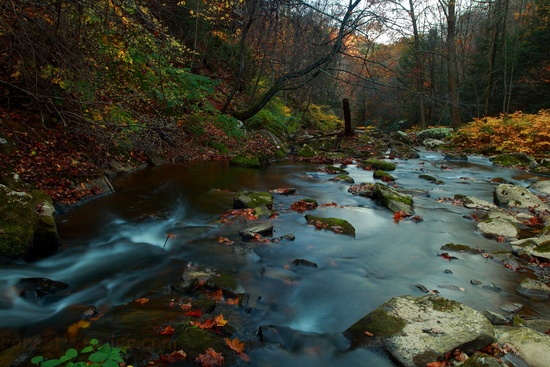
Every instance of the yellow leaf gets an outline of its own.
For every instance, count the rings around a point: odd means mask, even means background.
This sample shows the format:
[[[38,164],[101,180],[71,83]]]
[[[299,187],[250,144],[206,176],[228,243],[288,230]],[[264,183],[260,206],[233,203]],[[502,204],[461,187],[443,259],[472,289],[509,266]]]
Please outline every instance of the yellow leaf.
[[[228,321],[223,318],[223,314],[221,314],[214,318],[214,321],[216,325],[221,327],[226,325]]]
[[[74,323],[70,325],[67,329],[67,336],[69,337],[73,337],[77,336],[80,330],[80,329],[87,328],[90,326],[90,322],[82,320],[79,321]]]

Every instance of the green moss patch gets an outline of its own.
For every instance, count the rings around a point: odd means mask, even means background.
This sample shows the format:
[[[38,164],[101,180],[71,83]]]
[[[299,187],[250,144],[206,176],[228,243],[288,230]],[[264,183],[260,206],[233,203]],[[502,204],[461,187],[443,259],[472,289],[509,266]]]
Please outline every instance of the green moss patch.
[[[374,170],[391,171],[396,169],[396,165],[390,162],[385,161],[383,160],[371,158],[363,161],[363,166],[368,167],[369,167]]]
[[[367,332],[371,334],[375,337],[387,337],[397,335],[401,333],[406,325],[405,321],[397,317],[390,314],[382,308],[378,308],[367,315],[354,324],[345,331],[344,334],[354,345],[360,344],[370,337],[365,333]]]
[[[355,228],[347,221],[343,219],[335,218],[328,218],[311,215],[306,215],[305,217],[308,224],[315,226],[318,229],[325,229],[330,230],[336,233],[343,234],[355,237]]]

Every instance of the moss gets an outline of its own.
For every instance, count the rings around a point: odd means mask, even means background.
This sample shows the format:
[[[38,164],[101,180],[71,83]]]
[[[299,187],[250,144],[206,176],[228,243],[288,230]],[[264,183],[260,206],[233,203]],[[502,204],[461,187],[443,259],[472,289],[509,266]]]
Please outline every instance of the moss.
[[[393,176],[386,172],[382,170],[376,170],[375,172],[374,170],[373,177],[375,179],[380,179],[384,181],[394,181],[395,179]]]
[[[512,318],[512,326],[517,327],[525,326],[524,325],[524,320],[518,315],[514,315]]]
[[[0,234],[0,257],[14,258],[26,256],[33,242],[34,230],[38,221],[35,208],[35,203],[33,199],[30,195],[22,193],[17,193],[4,186],[0,186],[0,229],[4,232]]]
[[[365,333],[367,331],[377,337],[387,337],[401,334],[406,325],[405,321],[397,317],[390,314],[382,307],[373,311],[361,319],[345,331],[344,335],[356,345],[366,339],[367,337]]]
[[[493,163],[503,166],[516,166],[521,164],[520,160],[510,155],[506,154],[500,154],[493,159]]]
[[[541,253],[545,253],[550,252],[550,241],[545,241],[538,245],[534,250],[537,252]]]
[[[238,209],[243,208],[252,208],[259,207],[264,205],[270,209],[273,203],[273,195],[268,192],[256,192],[246,191],[237,193],[234,199],[234,207]]]
[[[313,148],[306,144],[304,144],[304,145],[298,152],[298,156],[306,158],[310,158],[313,157],[317,155],[317,153]]]
[[[336,166],[332,165],[329,165],[325,167],[325,171],[332,173],[341,174],[348,174],[350,173],[341,167]]]
[[[211,288],[217,289],[218,288],[224,290],[236,291],[239,287],[239,283],[235,277],[229,274],[222,274],[218,276],[214,276],[210,278],[206,281],[206,285]]]
[[[256,155],[239,154],[231,158],[230,163],[237,166],[243,167],[256,168],[260,168],[262,165],[260,161],[260,157]]]
[[[331,179],[331,181],[336,181],[348,183],[353,183],[355,182],[353,178],[346,174],[341,174],[343,175],[339,175],[334,178]]]
[[[376,183],[374,189],[377,196],[380,201],[383,205],[387,207],[391,201],[400,202],[412,207],[413,203],[412,197],[402,194],[386,186]]]
[[[376,170],[391,171],[396,169],[396,165],[392,163],[383,160],[371,158],[363,161],[363,165],[372,167],[372,169]]]
[[[225,356],[230,354],[230,351],[223,338],[215,335],[211,332],[194,327],[184,325],[181,329],[178,336],[174,338],[175,350],[181,349],[185,351],[188,356],[188,359],[194,360],[199,354],[203,354],[208,348],[211,348]]]
[[[429,303],[431,308],[437,311],[444,312],[451,312],[462,306],[459,302],[441,297],[429,296],[419,302],[424,303]]]
[[[306,215],[305,217],[308,224],[313,224],[317,226],[317,222],[323,225],[317,227],[328,229],[333,231],[337,233],[340,233],[351,236],[355,237],[355,229],[350,223],[343,219],[335,218],[328,218],[311,215]]]

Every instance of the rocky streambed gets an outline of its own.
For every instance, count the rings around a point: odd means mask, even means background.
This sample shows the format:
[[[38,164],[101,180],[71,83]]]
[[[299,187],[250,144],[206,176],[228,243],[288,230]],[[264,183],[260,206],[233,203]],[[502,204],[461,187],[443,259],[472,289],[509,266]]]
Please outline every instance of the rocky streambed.
[[[445,160],[442,154],[423,151],[418,159],[355,160],[342,165],[304,165],[284,164],[259,170],[217,165],[159,167],[119,178],[116,194],[89,203],[60,217],[58,224],[64,249],[51,257],[33,263],[7,262],[1,278],[2,365],[30,365],[30,356],[58,357],[72,346],[85,346],[91,338],[128,348],[124,359],[134,365],[223,365],[290,366],[295,365],[464,366],[546,366],[550,356],[550,317],[548,209],[544,178],[509,169],[496,168],[485,158],[469,157],[470,161]]]

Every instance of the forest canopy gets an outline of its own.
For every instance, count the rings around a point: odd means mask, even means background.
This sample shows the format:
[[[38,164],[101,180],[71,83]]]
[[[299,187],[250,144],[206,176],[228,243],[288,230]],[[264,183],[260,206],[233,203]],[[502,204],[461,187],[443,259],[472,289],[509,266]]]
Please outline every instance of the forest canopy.
[[[356,0],[334,1],[242,0],[133,1],[127,0],[5,0],[1,7],[0,32],[0,90],[3,107],[36,111],[46,124],[77,128],[99,136],[106,130],[118,135],[120,141],[141,149],[168,147],[180,133],[195,134],[205,123],[238,137],[238,119],[250,126],[261,126],[269,119],[273,130],[288,133],[301,127],[318,129],[326,126],[318,121],[333,121],[340,113],[342,98],[348,98],[352,106],[354,124],[387,128],[397,121],[404,121],[410,126],[447,125],[458,126],[473,119],[516,112],[535,113],[550,106],[550,4],[545,0],[435,1],[417,0]]]

